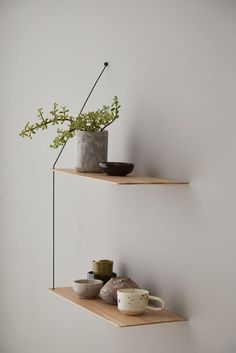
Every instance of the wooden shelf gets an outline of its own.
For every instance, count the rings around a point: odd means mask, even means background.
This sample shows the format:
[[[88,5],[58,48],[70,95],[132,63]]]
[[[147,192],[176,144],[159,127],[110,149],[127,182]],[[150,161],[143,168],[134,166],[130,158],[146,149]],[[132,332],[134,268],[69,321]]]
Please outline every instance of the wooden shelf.
[[[102,318],[117,327],[124,327],[144,325],[152,324],[169,323],[173,322],[186,321],[186,319],[167,310],[156,312],[150,310],[146,310],[144,314],[139,316],[128,316],[124,315],[118,310],[116,306],[112,305],[106,304],[100,298],[92,299],[80,299],[78,295],[73,291],[72,287],[62,287],[64,288],[49,289],[50,292],[56,294],[65,299],[73,303],[79,307],[85,309],[94,314]]]
[[[183,184],[187,184],[189,183],[185,181],[181,181],[159,178],[155,177],[143,176],[129,175],[124,177],[114,176],[109,176],[103,173],[82,173],[78,172],[74,169],[57,169],[59,168],[53,170],[56,172],[78,176],[93,179],[112,183],[122,185],[136,185],[143,184],[147,185],[156,184],[176,184],[174,185]]]

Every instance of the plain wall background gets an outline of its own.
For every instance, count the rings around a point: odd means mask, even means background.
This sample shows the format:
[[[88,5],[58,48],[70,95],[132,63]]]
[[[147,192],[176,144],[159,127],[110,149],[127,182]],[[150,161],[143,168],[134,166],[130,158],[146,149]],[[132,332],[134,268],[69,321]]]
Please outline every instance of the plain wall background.
[[[235,19],[236,9],[234,0],[148,0],[144,1],[124,0],[49,1],[0,0],[0,33],[1,47],[0,86],[1,116],[1,232],[0,265],[1,286],[0,297],[0,353],[82,352],[179,353],[232,353],[236,351],[235,329],[236,325],[235,306],[236,289],[235,278],[235,179],[236,175],[235,156]],[[48,147],[55,134],[52,129],[38,134],[32,141],[20,139],[17,134],[28,120],[35,121],[37,108],[42,106],[49,110],[53,102],[70,107],[73,114],[78,112],[105,60],[109,65],[86,108],[94,110],[104,104],[110,104],[113,96],[118,94],[122,106],[120,118],[109,130],[109,160],[134,161],[138,173],[190,180],[190,186],[118,186],[62,175],[57,176],[57,197],[56,286],[70,285],[73,279],[85,276],[93,259],[110,258],[114,260],[114,269],[120,274],[127,274],[143,287],[164,298],[168,308],[189,318],[189,322],[119,329],[49,293],[46,289],[51,286],[52,213],[52,177],[49,170],[58,152]],[[74,141],[70,141],[58,165],[62,167],[74,167]]]

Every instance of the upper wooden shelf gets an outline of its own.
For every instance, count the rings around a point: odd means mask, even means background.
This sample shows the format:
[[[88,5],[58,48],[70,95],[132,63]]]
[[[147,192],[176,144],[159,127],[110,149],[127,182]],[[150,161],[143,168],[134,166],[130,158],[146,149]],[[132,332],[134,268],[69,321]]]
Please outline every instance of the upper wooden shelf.
[[[186,321],[186,319],[167,310],[164,310],[156,312],[150,310],[146,310],[144,314],[139,316],[130,316],[124,315],[119,311],[115,305],[110,305],[103,302],[101,298],[91,299],[80,299],[78,295],[75,293],[71,287],[65,287],[61,288],[49,289],[50,292],[58,295],[80,307],[87,310],[92,313],[104,319],[112,324],[117,327],[123,327],[144,325],[153,324],[176,322],[182,321]]]
[[[109,176],[103,173],[81,173],[77,171],[74,169],[58,169],[58,168],[53,170],[53,171],[61,173],[69,174],[92,179],[108,182],[121,185],[136,185],[143,184],[147,185],[156,184],[176,184],[174,185],[183,184],[188,184],[188,182],[184,181],[173,180],[154,177],[144,176],[138,176],[132,175],[132,174],[124,177],[114,176]]]

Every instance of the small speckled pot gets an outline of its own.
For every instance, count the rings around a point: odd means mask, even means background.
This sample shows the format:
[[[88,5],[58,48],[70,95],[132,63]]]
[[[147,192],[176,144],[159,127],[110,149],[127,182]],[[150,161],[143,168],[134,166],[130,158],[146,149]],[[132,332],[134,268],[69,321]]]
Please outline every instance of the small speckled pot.
[[[79,279],[81,280],[77,280],[73,281],[73,290],[78,294],[81,299],[92,299],[97,297],[103,285],[103,281],[94,279]]]
[[[146,309],[149,309],[155,311],[159,311],[163,309],[164,309],[165,304],[163,300],[163,299],[154,296],[150,296],[148,291],[144,289],[121,289],[117,291],[118,310],[119,309],[123,314],[128,315],[139,315],[143,314]],[[156,307],[148,305],[149,300],[155,301],[160,303],[162,307]]]

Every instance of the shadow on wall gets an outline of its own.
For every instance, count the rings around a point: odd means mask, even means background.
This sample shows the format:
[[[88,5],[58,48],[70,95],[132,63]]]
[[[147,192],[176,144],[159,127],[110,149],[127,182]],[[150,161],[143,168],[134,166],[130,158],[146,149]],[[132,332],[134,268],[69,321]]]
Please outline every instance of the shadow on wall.
[[[141,124],[140,117],[135,122],[135,127],[131,131],[128,141],[128,145],[126,153],[127,155],[127,159],[131,161],[135,164],[135,174],[141,174],[145,175],[154,176],[158,175],[157,162],[160,158],[159,158],[160,150],[157,146],[158,133],[155,139],[150,136],[150,132],[146,130],[146,126]]]
[[[117,272],[119,276],[125,276],[130,277],[129,272],[127,266],[127,264],[123,263],[125,262],[120,261],[117,267]]]
[[[189,159],[188,150],[186,147],[186,139],[182,137],[182,135],[175,132],[177,128],[181,128],[182,123],[181,118],[169,115],[157,117],[152,111],[142,112],[136,112],[135,119],[132,117],[133,122],[132,127],[129,131],[126,154],[128,160],[132,161],[135,165],[135,173],[144,175],[165,177],[190,180],[191,176],[192,159]],[[142,118],[143,114],[148,115],[148,123]],[[189,132],[185,126],[185,136]]]
[[[182,322],[174,323],[129,327],[130,328],[116,330],[115,332],[111,329],[108,336],[112,341],[117,350],[123,350],[125,353],[129,350],[133,352],[141,352],[156,353],[160,351],[172,353],[175,346],[174,353],[181,353],[185,351],[191,353],[198,353],[202,351],[197,343],[197,338],[189,322]],[[101,336],[104,331],[102,324],[99,330],[101,330]],[[107,326],[105,330],[109,330]]]

